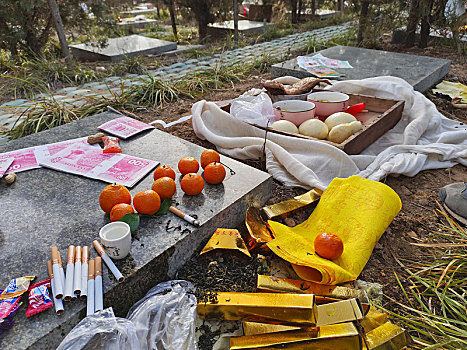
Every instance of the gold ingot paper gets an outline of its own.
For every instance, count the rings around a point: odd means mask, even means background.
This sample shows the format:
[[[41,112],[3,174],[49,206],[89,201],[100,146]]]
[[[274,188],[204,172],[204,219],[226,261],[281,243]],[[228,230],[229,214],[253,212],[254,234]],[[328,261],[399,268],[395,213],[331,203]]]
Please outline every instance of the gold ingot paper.
[[[253,249],[259,245],[271,241],[273,237],[272,231],[267,223],[263,219],[259,209],[255,207],[250,207],[247,209],[245,223],[250,235],[248,242],[248,246],[250,250]]]
[[[298,327],[272,324],[253,322],[244,321],[242,324],[243,332],[245,336],[252,335],[278,332],[294,330],[299,330],[303,328]],[[311,327],[307,330],[314,329],[317,331],[317,327]]]
[[[215,249],[230,249],[237,250],[243,253],[249,257],[251,256],[247,248],[245,243],[238,230],[234,229],[226,229],[218,228],[212,236],[206,245],[201,252],[200,255],[208,252]]]
[[[364,329],[366,333],[367,333],[387,322],[389,317],[387,314],[379,311],[374,307],[370,307],[369,311],[365,316],[360,322],[360,324]]]
[[[364,349],[375,350],[399,350],[404,349],[407,345],[408,340],[408,336],[403,328],[389,322],[387,322],[371,331],[366,334],[366,340],[369,347]]]
[[[313,203],[319,200],[323,191],[316,188],[302,195],[297,196],[292,199],[278,203],[268,206],[262,208],[262,211],[266,214],[269,219],[279,216],[283,215],[288,214],[296,210]]]
[[[278,323],[287,325],[311,327],[315,325],[315,300],[314,295],[279,293],[250,293],[218,292],[216,301],[206,302],[199,302],[197,307],[199,317],[210,320],[214,319],[221,320],[239,320],[255,322],[272,323]]]
[[[359,320],[363,318],[364,316],[362,307],[358,300],[359,299],[350,299],[316,306],[316,326],[322,326],[345,322],[349,322]]]
[[[308,281],[289,279],[263,275],[258,275],[257,284],[257,289],[259,290],[273,292],[282,292],[306,294],[314,294],[316,297],[316,303],[319,304],[330,302],[334,302],[340,300],[345,299],[358,298],[366,315],[370,307],[369,301],[366,292],[363,290],[347,287],[320,284]]]
[[[352,323],[342,323],[334,325],[325,326],[308,330],[294,330],[272,333],[261,334],[239,337],[234,337],[230,338],[230,350],[257,349],[265,350],[274,349],[315,350],[360,350],[362,347],[360,337],[356,328]]]

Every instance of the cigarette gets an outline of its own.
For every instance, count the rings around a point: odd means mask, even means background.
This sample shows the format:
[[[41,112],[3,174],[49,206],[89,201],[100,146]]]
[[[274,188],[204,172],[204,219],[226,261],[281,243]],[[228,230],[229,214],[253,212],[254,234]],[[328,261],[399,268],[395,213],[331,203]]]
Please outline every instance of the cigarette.
[[[81,279],[81,292],[80,297],[84,300],[87,296],[87,290],[88,270],[89,249],[89,247],[88,246],[84,246],[82,250]]]
[[[51,247],[52,265],[52,270],[55,277],[54,282],[55,288],[55,292],[53,292],[54,296],[54,298],[61,299],[63,296],[63,285],[61,279],[59,263],[59,255],[58,250],[56,246]]]
[[[65,273],[63,267],[60,253],[58,252],[59,267],[59,271],[62,287],[63,292],[65,289],[65,282],[66,278],[65,277]]]
[[[200,225],[200,222],[196,219],[186,214],[180,210],[172,206],[170,206],[169,209],[169,211],[173,213],[179,217],[183,219],[189,223],[197,227],[201,226]]]
[[[81,246],[76,246],[75,251],[75,259],[73,287],[75,296],[76,295],[80,295],[81,293],[81,280],[82,264],[81,259],[82,255],[82,251]]]
[[[55,290],[55,284],[56,278],[55,280],[53,272],[52,261],[50,260],[48,261],[47,262],[47,267],[50,280],[50,284],[51,286],[53,299],[55,310],[58,315],[62,314],[64,312],[63,303],[61,299],[57,299],[55,296],[56,295]]]
[[[105,252],[101,244],[96,240],[95,239],[92,243],[94,247],[112,273],[119,282],[121,282],[125,279],[121,273],[110,258]],[[88,290],[88,296],[90,292]]]
[[[87,316],[94,314],[95,309],[94,302],[94,272],[95,264],[93,259],[92,259],[90,260],[89,261],[88,268],[87,295]]]
[[[102,311],[103,309],[103,298],[102,277],[102,260],[100,257],[96,257],[95,260],[95,294],[94,292],[95,298],[95,311]]]
[[[64,301],[68,301],[72,300],[73,292],[73,288],[74,268],[74,264],[75,248],[72,244],[68,247],[67,260],[66,273],[65,286]]]

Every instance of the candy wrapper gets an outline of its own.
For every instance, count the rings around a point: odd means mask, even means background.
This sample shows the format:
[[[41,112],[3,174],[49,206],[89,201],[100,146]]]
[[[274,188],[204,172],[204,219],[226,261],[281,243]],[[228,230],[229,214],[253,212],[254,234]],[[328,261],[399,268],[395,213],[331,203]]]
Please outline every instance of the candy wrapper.
[[[26,317],[32,316],[53,306],[53,302],[51,297],[50,297],[48,288],[50,287],[50,279],[47,279],[33,285],[29,289],[29,304],[26,313]]]
[[[0,335],[4,332],[10,329],[14,324],[14,317],[16,313],[17,309],[18,310],[22,303],[20,303],[15,306],[14,306],[9,315],[5,318],[0,318]],[[0,289],[0,295],[3,291],[3,289]]]
[[[122,152],[121,148],[119,144],[119,138],[115,137],[111,137],[110,136],[106,137],[102,137],[102,140],[104,143],[103,153],[120,153]]]
[[[13,311],[18,303],[20,299],[22,294],[27,291],[31,280],[33,280],[36,276],[25,276],[15,279],[11,280],[9,284],[5,290],[0,294],[0,319],[6,319]]]

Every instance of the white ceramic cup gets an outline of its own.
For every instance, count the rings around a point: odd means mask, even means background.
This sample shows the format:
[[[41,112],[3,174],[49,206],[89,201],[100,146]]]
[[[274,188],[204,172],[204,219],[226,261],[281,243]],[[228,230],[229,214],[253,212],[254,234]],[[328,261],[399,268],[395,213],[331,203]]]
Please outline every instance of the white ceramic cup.
[[[117,222],[112,222],[106,225],[101,228],[99,234],[100,240],[107,254],[113,259],[117,259],[117,260],[125,258],[129,254],[131,245],[131,234],[130,227],[127,223],[119,221],[115,221]]]

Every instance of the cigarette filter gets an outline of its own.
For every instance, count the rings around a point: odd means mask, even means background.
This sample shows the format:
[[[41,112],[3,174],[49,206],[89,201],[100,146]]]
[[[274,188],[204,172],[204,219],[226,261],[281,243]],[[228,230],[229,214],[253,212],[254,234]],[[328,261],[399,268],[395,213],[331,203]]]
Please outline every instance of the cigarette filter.
[[[63,290],[64,292],[63,285],[61,278],[59,260],[59,255],[58,250],[56,246],[52,246],[51,249],[52,263],[52,267],[53,273],[55,277],[54,279],[55,291],[53,294],[54,298],[61,299],[63,296]]]
[[[73,294],[73,290],[74,268],[74,263],[75,249],[73,245],[71,245],[68,249],[67,259],[66,274],[65,285],[64,300],[69,302],[72,298]]]
[[[87,296],[87,290],[88,270],[89,249],[89,247],[87,246],[83,246],[82,251],[82,261],[81,282],[81,292],[80,297],[84,300]]]
[[[350,299],[316,306],[316,325],[319,326],[331,325],[332,324],[355,321],[362,319],[364,316],[363,310],[361,305],[357,299]]]
[[[56,313],[59,315],[63,313],[64,312],[63,303],[61,299],[57,299],[55,296],[56,292],[55,290],[55,286],[54,281],[55,283],[55,278],[53,273],[52,262],[50,259],[48,262],[47,260],[47,266],[49,277],[51,282],[50,283],[52,291],[53,300]]]
[[[271,219],[278,216],[283,216],[303,207],[311,204],[318,201],[322,195],[322,191],[316,188],[302,195],[297,196],[292,199],[275,204],[262,208],[262,210],[270,220]]]
[[[262,291],[273,292],[281,292],[305,294],[314,294],[316,297],[316,304],[320,304],[338,301],[344,299],[348,299],[355,298],[359,299],[365,314],[369,311],[370,305],[367,294],[364,290],[348,287],[320,284],[302,280],[289,279],[263,275],[258,275],[257,284],[257,289]]]
[[[101,257],[102,259],[115,277],[120,283],[121,282],[125,279],[121,273],[110,258],[105,252],[105,251],[100,243],[96,240],[95,239],[92,243],[94,247]]]
[[[293,330],[252,335],[240,337],[234,337],[230,338],[230,350],[251,349],[278,349],[311,350],[338,350],[342,349],[349,350],[361,350],[361,339],[355,326],[351,322],[339,324],[319,327],[307,329]]]
[[[93,259],[91,259],[88,264],[88,268],[87,295],[87,316],[94,314],[95,310],[95,309],[94,300],[95,302],[94,293],[94,279],[95,263]]]
[[[268,293],[244,293],[222,292],[217,294],[217,301],[198,302],[198,314],[200,318],[208,319],[237,320],[268,323],[277,322],[287,325],[298,326],[314,326],[316,321],[314,309],[315,305],[314,295],[308,294]]]
[[[103,298],[102,277],[102,260],[100,257],[96,257],[95,260],[95,287],[94,285],[95,291],[95,311],[102,311],[103,309]]]
[[[73,286],[74,294],[76,295],[80,295],[81,293],[81,283],[82,277],[81,279],[82,265],[82,260],[81,262],[82,256],[82,250],[81,246],[76,246],[75,250],[74,275]]]
[[[364,349],[379,350],[398,350],[405,349],[410,339],[406,331],[402,328],[389,322],[387,322],[371,331],[366,334],[366,339],[368,347]]]

